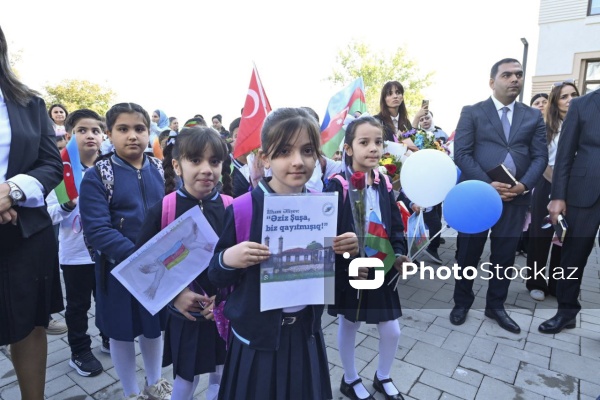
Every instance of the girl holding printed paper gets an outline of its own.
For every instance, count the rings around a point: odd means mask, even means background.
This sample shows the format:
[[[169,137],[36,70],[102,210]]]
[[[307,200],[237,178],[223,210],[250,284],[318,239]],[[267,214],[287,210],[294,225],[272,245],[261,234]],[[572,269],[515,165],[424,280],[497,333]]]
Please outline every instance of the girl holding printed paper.
[[[320,134],[316,121],[305,110],[298,108],[281,108],[268,115],[262,128],[260,156],[265,166],[271,169],[272,177],[262,179],[254,190],[235,199],[232,206],[226,210],[223,232],[209,267],[209,277],[214,284],[220,287],[236,285],[225,304],[225,314],[232,323],[232,339],[225,365],[219,399],[235,400],[250,399],[332,399],[328,365],[321,325],[323,306],[305,305],[260,312],[260,264],[271,256],[268,247],[261,244],[263,214],[265,193],[293,194],[306,192],[305,184],[311,177],[319,156]],[[356,234],[349,232],[335,237],[333,247],[336,254],[350,253],[356,255],[358,251]]]
[[[164,200],[151,207],[142,227],[136,246],[140,247],[158,233],[167,224],[194,207],[199,207],[215,232],[220,236],[226,206],[231,203],[231,197],[220,194],[215,187],[223,175],[224,187],[231,195],[230,162],[229,153],[226,143],[213,129],[204,127],[183,128],[171,145],[172,165],[164,164],[165,176],[174,178],[174,174],[170,174],[168,170],[173,169],[183,182],[183,187],[167,196]],[[205,398],[212,400],[217,397],[226,351],[225,340],[219,336],[213,313],[217,289],[208,279],[208,272],[205,270],[167,306],[168,313],[163,362],[163,366],[173,365],[174,382],[172,396],[172,400],[187,400],[192,399],[201,374],[209,373],[209,386]],[[169,222],[165,221],[165,215],[170,214],[169,207],[175,210]],[[173,182],[167,181],[165,186],[170,187]],[[183,241],[188,250],[191,246]]]
[[[340,389],[343,394],[352,399],[373,399],[372,395],[367,391],[357,373],[354,359],[356,334],[362,322],[377,324],[380,338],[379,349],[379,361],[373,384],[376,390],[383,393],[386,399],[404,399],[389,377],[400,336],[400,327],[397,320],[402,314],[398,295],[389,283],[394,273],[388,271],[393,267],[400,271],[403,262],[408,261],[402,219],[387,177],[379,172],[378,165],[383,149],[383,127],[375,118],[368,116],[353,120],[347,127],[344,144],[346,167],[352,176],[349,189],[344,174],[331,177],[325,192],[336,191],[345,195],[339,197],[338,232],[354,231],[365,237],[365,255],[382,259],[386,272],[383,285],[377,289],[356,291],[350,284],[348,277],[349,260],[342,257],[336,257],[336,303],[328,309],[330,315],[339,317],[338,344],[344,371]],[[375,271],[371,268],[359,268],[359,275],[356,279],[374,279]],[[355,193],[363,193],[362,199],[354,200]]]

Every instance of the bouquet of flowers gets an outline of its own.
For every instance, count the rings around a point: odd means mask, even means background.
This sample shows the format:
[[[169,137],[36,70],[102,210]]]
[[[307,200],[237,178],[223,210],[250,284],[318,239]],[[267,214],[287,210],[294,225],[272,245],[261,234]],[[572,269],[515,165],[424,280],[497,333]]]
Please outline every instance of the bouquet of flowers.
[[[402,163],[400,159],[396,155],[389,153],[384,153],[379,163],[379,171],[384,174],[390,176],[395,190],[400,190],[399,184],[400,174]]]
[[[443,144],[441,140],[435,138],[433,134],[429,134],[425,131],[421,129],[416,129],[414,128],[402,134],[402,139],[410,139],[415,146],[420,150],[425,149],[432,149],[447,152],[445,153],[450,154],[449,149]]]

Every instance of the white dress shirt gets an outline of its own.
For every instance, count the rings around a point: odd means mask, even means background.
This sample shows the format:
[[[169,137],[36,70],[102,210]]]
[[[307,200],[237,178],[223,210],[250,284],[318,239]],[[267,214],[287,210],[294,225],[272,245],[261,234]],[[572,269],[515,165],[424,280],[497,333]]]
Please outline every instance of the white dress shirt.
[[[8,168],[12,132],[7,107],[4,96],[0,89],[0,182],[5,182],[8,180],[14,183],[22,190],[26,197],[26,201],[19,202],[19,206],[32,208],[39,207],[44,205],[44,194],[43,185],[35,178],[25,174],[21,174],[11,177],[6,176]]]
[[[506,106],[499,101],[492,95],[491,97],[493,101],[497,111],[499,119],[501,118],[503,113],[502,108],[504,107],[508,107],[509,111],[507,112],[507,116],[508,120],[512,127],[512,121],[515,104],[515,101]]]

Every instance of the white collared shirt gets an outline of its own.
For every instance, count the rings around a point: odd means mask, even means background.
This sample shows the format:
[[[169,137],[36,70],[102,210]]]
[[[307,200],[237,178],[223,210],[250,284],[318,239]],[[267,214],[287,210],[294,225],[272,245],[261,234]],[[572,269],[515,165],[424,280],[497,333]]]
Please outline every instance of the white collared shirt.
[[[494,103],[495,106],[498,113],[499,118],[501,118],[503,113],[502,108],[507,107],[510,109],[507,113],[507,117],[510,124],[512,125],[512,121],[515,104],[515,101],[506,106],[499,101],[492,95],[491,98]]]
[[[44,205],[44,194],[42,184],[35,178],[25,174],[21,174],[11,177],[7,177],[7,175],[12,133],[7,107],[4,96],[0,89],[0,183],[9,180],[18,186],[22,190],[26,197],[25,201],[19,203],[19,206],[32,208],[39,207]]]

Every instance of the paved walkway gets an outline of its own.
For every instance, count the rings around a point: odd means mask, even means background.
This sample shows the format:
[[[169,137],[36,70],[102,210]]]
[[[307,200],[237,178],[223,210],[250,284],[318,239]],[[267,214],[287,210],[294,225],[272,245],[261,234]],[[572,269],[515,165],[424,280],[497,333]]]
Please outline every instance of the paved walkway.
[[[401,319],[402,335],[392,373],[392,377],[405,398],[430,400],[441,399],[523,400],[552,399],[595,400],[600,394],[600,264],[598,248],[594,248],[584,274],[580,300],[584,308],[577,318],[577,328],[554,335],[542,335],[537,332],[538,325],[555,313],[556,299],[551,297],[542,302],[536,302],[531,299],[521,278],[511,283],[507,304],[511,317],[518,322],[522,330],[519,335],[511,334],[483,315],[487,283],[480,279],[475,283],[476,300],[464,326],[452,326],[447,318],[452,306],[453,281],[424,281],[414,277],[402,284],[399,291],[404,314]],[[91,332],[94,336],[94,353],[104,366],[105,372],[96,377],[86,378],[79,376],[68,364],[70,353],[65,335],[49,336],[46,396],[50,399],[122,399],[121,390],[110,356],[100,353],[98,331],[94,325],[94,315],[90,314]],[[375,326],[363,324],[357,337],[356,363],[364,382],[370,390],[378,359],[378,334]],[[326,314],[323,323],[335,400],[344,398],[339,391],[339,385],[343,372],[337,348],[337,322]],[[0,399],[15,400],[20,398],[16,377],[10,361],[6,356],[6,348],[0,351]],[[439,249],[445,266],[454,262],[454,241],[447,237],[447,243]],[[195,399],[204,399],[208,379],[203,375]],[[138,377],[141,385],[144,379],[141,356],[138,355]],[[163,375],[171,380],[171,368],[164,368]],[[525,260],[518,256],[516,264],[524,265]]]

